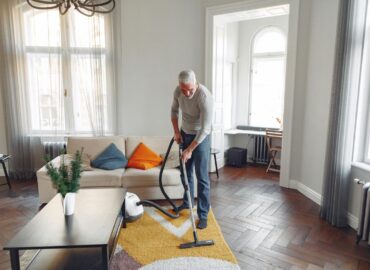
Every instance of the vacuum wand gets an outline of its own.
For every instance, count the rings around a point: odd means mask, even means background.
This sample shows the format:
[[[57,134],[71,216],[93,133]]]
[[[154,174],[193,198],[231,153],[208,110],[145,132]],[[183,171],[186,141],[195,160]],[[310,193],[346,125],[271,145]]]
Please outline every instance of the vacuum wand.
[[[185,191],[187,195],[188,203],[189,207],[190,217],[192,224],[193,233],[194,241],[192,242],[180,244],[180,248],[182,249],[189,248],[207,246],[214,245],[214,241],[212,240],[204,240],[202,241],[198,240],[198,238],[196,228],[194,215],[193,210],[193,205],[189,187],[189,185],[186,168],[184,160],[182,158],[182,151],[183,147],[184,146],[180,145],[180,156],[182,168],[181,169],[184,179],[184,185]]]

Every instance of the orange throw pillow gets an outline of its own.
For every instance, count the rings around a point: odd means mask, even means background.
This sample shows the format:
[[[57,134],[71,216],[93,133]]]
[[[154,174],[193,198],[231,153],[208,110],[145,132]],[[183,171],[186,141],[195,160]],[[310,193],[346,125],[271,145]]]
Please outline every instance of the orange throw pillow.
[[[132,155],[129,160],[128,163],[127,167],[132,168],[134,168],[146,170],[157,166],[161,164],[162,160],[162,158],[144,144],[140,143],[137,147]]]

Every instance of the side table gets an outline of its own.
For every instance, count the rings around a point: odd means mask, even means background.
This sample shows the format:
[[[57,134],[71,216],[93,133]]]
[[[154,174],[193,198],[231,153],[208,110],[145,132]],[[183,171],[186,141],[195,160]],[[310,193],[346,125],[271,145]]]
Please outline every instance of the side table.
[[[0,162],[2,165],[3,169],[6,179],[7,183],[1,184],[0,185],[5,185],[7,184],[8,186],[10,190],[11,188],[11,186],[9,178],[6,167],[5,162],[9,160],[12,156],[10,155],[3,155],[1,156],[0,157]]]

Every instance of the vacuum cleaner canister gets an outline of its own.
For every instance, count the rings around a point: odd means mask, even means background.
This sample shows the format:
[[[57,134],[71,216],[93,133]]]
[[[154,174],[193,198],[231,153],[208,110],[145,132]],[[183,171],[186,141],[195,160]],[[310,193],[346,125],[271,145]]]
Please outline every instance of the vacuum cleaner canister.
[[[140,218],[143,214],[144,210],[143,205],[137,205],[137,204],[140,200],[138,196],[137,195],[133,193],[128,192],[126,193],[125,204],[125,221],[130,222],[134,221]]]

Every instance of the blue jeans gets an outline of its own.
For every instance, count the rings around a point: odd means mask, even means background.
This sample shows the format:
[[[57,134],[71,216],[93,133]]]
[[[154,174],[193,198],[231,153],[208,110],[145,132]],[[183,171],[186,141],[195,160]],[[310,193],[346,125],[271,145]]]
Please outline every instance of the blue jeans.
[[[193,152],[191,158],[185,163],[189,183],[189,187],[193,205],[194,205],[194,166],[198,182],[198,195],[197,214],[200,219],[207,219],[208,214],[210,206],[210,182],[208,173],[209,171],[210,144],[209,135],[196,147],[196,148]],[[191,144],[195,137],[195,135],[187,134],[181,130],[182,139],[183,139],[184,150]],[[184,204],[188,206],[188,199],[186,193],[184,195]]]

